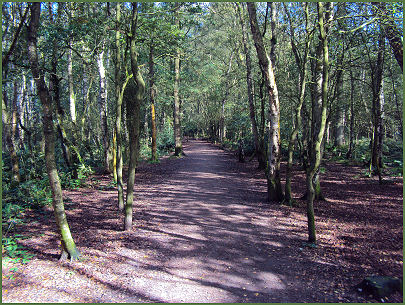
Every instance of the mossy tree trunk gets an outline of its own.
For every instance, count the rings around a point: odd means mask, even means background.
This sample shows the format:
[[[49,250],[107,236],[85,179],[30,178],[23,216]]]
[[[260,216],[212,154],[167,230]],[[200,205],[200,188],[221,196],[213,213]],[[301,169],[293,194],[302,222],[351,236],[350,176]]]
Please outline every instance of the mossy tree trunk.
[[[299,99],[295,109],[295,125],[291,134],[290,137],[288,149],[288,156],[286,172],[285,195],[284,201],[288,204],[292,204],[291,184],[291,180],[293,159],[294,147],[297,136],[302,126],[302,122],[301,111],[305,100],[306,82],[308,72],[307,67],[310,43],[312,34],[308,27],[309,17],[308,3],[304,3],[305,19],[305,26],[306,36],[304,54],[303,52],[302,59],[299,55],[298,49],[295,43],[294,30],[289,12],[286,6],[284,4],[285,11],[289,21],[290,29],[290,43],[293,51],[299,74],[299,82],[298,86],[299,94]]]
[[[309,146],[309,165],[306,173],[307,195],[307,208],[308,230],[308,241],[311,243],[316,243],[316,236],[314,210],[313,204],[314,204],[316,190],[319,186],[317,184],[317,174],[319,174],[319,167],[321,162],[322,156],[321,148],[325,130],[327,117],[328,93],[329,65],[328,38],[327,33],[333,19],[333,3],[325,3],[319,2],[317,5],[318,10],[319,44],[317,49],[317,53],[315,75],[316,82],[315,87],[315,91],[312,107],[311,142]]]
[[[265,84],[269,99],[269,134],[268,161],[266,173],[268,189],[268,200],[281,202],[283,199],[283,192],[280,179],[280,129],[279,124],[280,114],[278,92],[274,74],[274,69],[272,61],[269,56],[264,45],[263,38],[260,32],[256,12],[256,7],[255,3],[249,2],[247,4],[249,15],[251,30],[261,69],[265,76]]]
[[[55,160],[55,138],[53,122],[53,109],[52,100],[48,88],[45,83],[44,77],[38,65],[37,44],[37,34],[39,23],[41,2],[30,3],[31,17],[28,29],[28,55],[31,71],[37,87],[37,93],[43,106],[43,127],[45,143],[45,155],[46,167],[52,193],[52,200],[56,221],[61,238],[61,260],[69,259],[74,260],[79,258],[80,254],[77,249],[70,231],[64,207],[61,186]]]
[[[137,10],[137,2],[132,3],[132,20],[131,25],[130,46],[131,68],[135,85],[135,95],[133,99],[127,99],[127,123],[130,143],[129,144],[130,152],[127,187],[127,192],[125,210],[125,216],[124,229],[129,231],[132,227],[133,205],[133,199],[136,165],[138,156],[139,146],[140,112],[140,107],[143,100],[145,89],[145,83],[138,65],[135,39],[136,37],[137,19],[138,15]]]

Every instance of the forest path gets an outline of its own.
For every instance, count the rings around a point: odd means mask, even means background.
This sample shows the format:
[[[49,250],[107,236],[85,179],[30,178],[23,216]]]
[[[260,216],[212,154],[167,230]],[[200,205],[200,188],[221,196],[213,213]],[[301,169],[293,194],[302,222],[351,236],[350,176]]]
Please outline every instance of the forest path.
[[[266,183],[263,172],[256,169],[256,163],[238,163],[234,155],[206,142],[194,140],[184,143],[185,157],[179,158],[164,157],[159,164],[141,163],[137,170],[135,191],[134,224],[132,231],[123,232],[123,215],[117,209],[117,193],[109,175],[94,175],[88,181],[88,187],[64,191],[65,208],[73,237],[84,258],[81,262],[58,262],[59,244],[52,208],[47,206],[44,210],[27,212],[24,224],[19,225],[17,232],[30,237],[20,242],[36,257],[25,265],[13,265],[3,261],[2,302],[129,302],[261,302],[364,302],[364,298],[352,290],[352,286],[360,282],[363,277],[376,271],[398,276],[402,275],[402,180],[381,186],[359,176],[361,168],[332,165],[326,168],[323,185],[330,199],[326,202],[318,202],[316,207],[319,245],[317,249],[303,247],[302,243],[306,238],[305,202],[294,208],[267,203]],[[296,167],[293,178],[294,197],[299,197],[304,192],[305,178],[300,169]]]

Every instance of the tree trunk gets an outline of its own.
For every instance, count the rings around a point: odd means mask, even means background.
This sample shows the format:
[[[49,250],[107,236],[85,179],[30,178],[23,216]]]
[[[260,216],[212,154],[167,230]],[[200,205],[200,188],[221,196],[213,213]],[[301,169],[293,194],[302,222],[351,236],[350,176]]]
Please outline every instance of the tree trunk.
[[[343,55],[338,57],[338,69],[336,77],[336,97],[337,105],[336,109],[334,141],[334,146],[339,147],[343,146],[345,144],[344,129],[345,120],[344,111],[344,103],[342,99],[343,85],[343,67],[342,69],[343,61]]]
[[[122,133],[121,129],[122,111],[122,100],[120,97],[121,79],[120,75],[121,71],[121,66],[120,43],[120,33],[118,28],[116,32],[115,47],[116,56],[115,69],[115,90],[117,102],[116,107],[116,137],[117,149],[116,153],[117,165],[117,178],[118,200],[118,207],[120,211],[124,211],[124,205],[123,182],[122,171],[123,167],[122,152]],[[116,18],[117,26],[119,25],[121,17],[121,11],[120,13],[121,4],[117,1],[116,12]]]
[[[403,72],[403,53],[402,30],[398,29],[393,19],[393,15],[387,11],[386,7],[386,3],[382,2],[373,2],[372,5],[376,6],[377,10],[376,14],[380,19],[381,24],[384,30],[384,35],[388,40],[392,49],[395,59]]]
[[[152,155],[151,157],[152,161],[156,161],[158,160],[157,155],[157,139],[156,122],[155,107],[156,89],[155,85],[154,62],[154,47],[152,41],[150,45],[149,60],[149,92],[151,108],[151,122],[152,136],[151,151]]]
[[[175,76],[174,83],[174,131],[175,147],[175,151],[174,155],[179,156],[183,154],[182,142],[181,135],[181,122],[180,105],[179,92],[180,70],[180,50],[177,46],[174,61]],[[179,15],[180,4],[176,3],[175,24],[178,30],[180,28]]]
[[[61,238],[61,260],[69,259],[74,260],[79,259],[80,254],[77,249],[71,234],[65,213],[61,186],[55,160],[55,138],[53,124],[52,100],[42,74],[38,65],[37,45],[37,32],[39,24],[41,2],[36,2],[31,4],[31,17],[28,29],[28,58],[30,63],[31,71],[37,87],[37,92],[43,107],[43,127],[45,143],[45,159],[48,176],[52,193],[53,205],[56,220]]]
[[[384,95],[383,90],[383,71],[384,59],[385,43],[383,33],[381,33],[379,39],[378,43],[379,47],[376,62],[372,72],[373,111],[373,124],[374,122],[372,152],[371,165],[373,173],[379,176],[380,184],[382,181],[381,171],[382,163],[382,146],[383,126],[382,122],[383,108]]]
[[[69,41],[69,47],[67,56],[68,60],[68,74],[69,94],[69,98],[70,112],[71,120],[74,126],[76,123],[76,97],[74,92],[73,73],[73,65],[72,56],[71,41]]]
[[[260,145],[260,141],[259,137],[257,124],[256,119],[254,103],[253,84],[251,61],[248,44],[248,37],[241,11],[240,7],[238,3],[236,3],[237,11],[239,16],[242,32],[242,40],[243,44],[246,63],[246,75],[247,89],[249,105],[250,117],[255,147],[255,151],[259,165],[258,166],[259,169],[266,169],[266,157],[264,151],[264,145]]]
[[[101,130],[103,142],[103,148],[104,172],[111,173],[111,170],[109,164],[109,156],[108,151],[110,146],[109,141],[107,121],[107,97],[106,82],[105,69],[103,59],[104,51],[101,51],[98,57],[97,61],[99,73],[100,80],[99,85],[100,83],[100,90],[98,102],[99,109]]]
[[[354,145],[354,125],[355,119],[354,106],[354,102],[355,82],[352,70],[350,70],[350,81],[351,85],[350,98],[350,120],[349,141],[349,146],[348,150],[346,154],[346,159],[351,159],[352,157]]]
[[[327,115],[326,116],[328,102],[327,98],[328,90],[329,68],[329,64],[328,41],[327,34],[333,18],[333,3],[326,3],[324,8],[324,3],[318,2],[318,23],[320,35],[320,39],[317,52],[315,76],[316,80],[315,91],[313,102],[313,106],[311,130],[311,140],[309,158],[309,166],[306,173],[307,187],[307,207],[308,229],[308,241],[311,243],[316,243],[316,235],[313,204],[315,199],[316,185],[319,181],[319,168],[322,157],[321,147],[325,131]]]
[[[11,120],[10,115],[5,105],[8,104],[8,99],[6,90],[3,86],[2,112],[3,133],[8,150],[10,154],[12,166],[12,185],[17,185],[21,182],[21,178],[19,172],[19,162],[16,150],[12,136],[12,124]]]
[[[306,42],[304,54],[301,60],[298,54],[298,50],[295,44],[294,39],[294,30],[292,27],[291,19],[288,11],[286,7],[284,6],[290,22],[290,33],[291,37],[290,41],[293,52],[295,56],[296,63],[299,71],[299,82],[298,86],[299,92],[299,100],[295,110],[295,126],[290,136],[289,144],[288,149],[288,156],[286,173],[285,194],[285,202],[291,205],[292,204],[291,183],[291,176],[293,160],[294,146],[296,140],[302,124],[301,111],[305,100],[306,80],[308,72],[306,67],[308,59],[311,35],[308,26],[309,12],[307,3],[304,4],[305,18]]]
[[[269,201],[283,201],[283,193],[281,185],[280,176],[280,131],[279,122],[280,116],[278,92],[274,74],[274,68],[265,48],[264,42],[260,32],[257,20],[255,3],[249,2],[248,1],[247,6],[250,18],[250,22],[252,34],[258,57],[261,70],[264,72],[265,78],[265,83],[269,98],[269,137],[268,160],[267,170],[266,172],[268,188],[268,197]]]
[[[125,230],[129,230],[132,228],[133,202],[133,197],[135,178],[136,163],[137,161],[139,148],[140,108],[142,102],[145,89],[145,84],[138,66],[136,48],[136,43],[135,39],[136,35],[137,19],[138,14],[137,11],[137,4],[136,2],[132,4],[133,13],[132,11],[131,37],[130,42],[131,68],[136,88],[136,91],[134,99],[127,99],[127,120],[130,142],[130,156],[128,173],[127,192],[125,210],[125,221],[124,226]]]

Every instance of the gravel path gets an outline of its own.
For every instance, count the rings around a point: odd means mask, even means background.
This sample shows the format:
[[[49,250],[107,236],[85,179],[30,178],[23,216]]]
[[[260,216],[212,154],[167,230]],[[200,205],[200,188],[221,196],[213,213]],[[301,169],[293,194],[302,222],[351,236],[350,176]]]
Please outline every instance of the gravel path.
[[[23,241],[24,245],[37,255],[35,259],[13,271],[14,266],[3,262],[3,302],[247,302],[364,302],[363,298],[354,293],[342,280],[345,276],[356,283],[362,275],[356,268],[344,270],[344,265],[334,257],[325,255],[325,251],[318,249],[302,248],[302,243],[306,238],[306,222],[301,210],[266,203],[266,184],[262,174],[251,165],[237,163],[233,155],[203,141],[190,141],[184,144],[186,156],[178,159],[166,158],[159,164],[142,164],[138,169],[136,181],[136,202],[133,231],[123,232],[123,217],[116,209],[116,189],[108,185],[110,177],[100,175],[93,177],[88,188],[64,192],[68,218],[74,238],[85,259],[81,262],[58,263],[57,239],[51,209],[44,210],[40,219],[37,214],[32,215],[32,222],[25,229],[33,236]]]

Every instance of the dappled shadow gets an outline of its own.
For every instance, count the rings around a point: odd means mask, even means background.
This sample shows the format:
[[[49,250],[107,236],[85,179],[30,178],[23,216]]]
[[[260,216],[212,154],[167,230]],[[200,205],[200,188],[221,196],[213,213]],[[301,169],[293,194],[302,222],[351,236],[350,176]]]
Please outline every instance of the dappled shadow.
[[[75,276],[89,286],[93,285],[97,288],[93,294],[83,296],[81,300],[86,303],[94,298],[95,302],[119,302],[140,300],[146,302],[310,302],[365,301],[341,283],[343,279],[355,285],[364,274],[359,269],[365,262],[347,260],[343,262],[336,242],[341,240],[349,247],[369,241],[367,234],[356,238],[343,230],[335,239],[322,240],[318,249],[304,248],[302,244],[306,237],[306,226],[303,208],[282,207],[266,202],[267,188],[263,173],[255,169],[255,164],[238,164],[232,155],[201,141],[190,141],[185,146],[187,157],[175,159],[166,158],[159,164],[141,164],[137,171],[135,192],[134,223],[133,231],[123,232],[123,216],[116,208],[116,193],[104,176],[92,177],[92,188],[65,191],[67,213],[72,232],[78,246],[85,258],[84,262],[62,263],[63,269],[75,271]],[[43,259],[55,262],[57,253],[57,235],[53,234],[55,225],[49,211],[29,229],[34,237],[23,242]],[[354,203],[345,201],[349,195],[358,198],[359,184],[365,181],[358,181],[346,186],[346,195],[337,194],[325,203],[316,203],[317,216],[322,217],[329,213],[328,219],[335,225],[345,222],[361,225],[361,218],[347,216]],[[333,168],[327,168],[324,185],[327,195],[332,195],[331,184],[335,184]],[[302,189],[300,174],[296,168],[293,183],[296,198]],[[321,236],[326,233],[327,225],[321,222],[319,229]],[[391,212],[383,209],[378,217],[385,219]],[[376,215],[365,212],[365,217],[373,222]],[[333,204],[333,214],[328,211],[327,204]],[[371,196],[360,194],[365,197],[358,200],[362,203]],[[75,290],[63,288],[66,293],[74,294]],[[347,181],[353,180],[351,175],[347,174]],[[100,288],[108,294],[99,293]],[[54,269],[62,266],[56,263]]]

